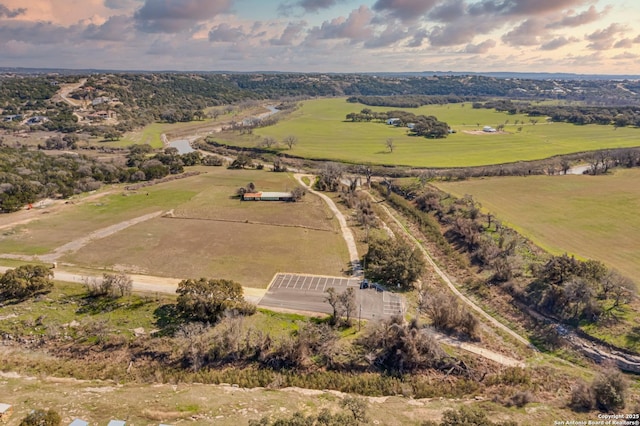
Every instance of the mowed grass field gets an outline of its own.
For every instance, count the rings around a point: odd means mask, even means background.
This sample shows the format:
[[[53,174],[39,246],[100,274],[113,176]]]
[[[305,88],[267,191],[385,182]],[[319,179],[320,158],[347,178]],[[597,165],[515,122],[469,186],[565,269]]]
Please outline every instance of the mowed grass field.
[[[361,104],[347,103],[344,98],[305,101],[301,108],[276,125],[255,130],[253,135],[239,135],[235,133],[226,133],[215,135],[218,141],[241,146],[257,146],[265,136],[271,136],[280,141],[288,135],[295,135],[299,141],[290,151],[280,144],[284,152],[303,157],[351,162],[422,167],[459,167],[498,164],[547,158],[555,155],[609,148],[636,146],[640,145],[640,128],[620,128],[616,130],[611,126],[580,126],[564,123],[547,123],[542,118],[534,126],[525,115],[511,115],[484,109],[473,109],[470,103],[429,106],[406,110],[419,115],[433,115],[449,124],[457,133],[449,135],[446,139],[433,140],[409,136],[406,128],[399,128],[380,123],[354,123],[345,121],[346,114],[368,108],[377,111],[386,111],[398,108],[384,107],[369,107]],[[469,134],[464,132],[480,130],[485,125],[496,126],[507,121],[504,134]],[[391,154],[386,148],[387,137],[394,140],[394,150]],[[514,125],[516,120],[523,124]]]
[[[543,176],[488,178],[451,183],[441,182],[434,184],[439,188],[456,196],[470,194],[482,204],[483,209],[494,214],[506,224],[516,229],[535,243],[554,254],[570,253],[579,257],[599,260],[616,269],[640,285],[640,196],[640,169],[616,170],[612,175],[600,176]]]
[[[107,237],[91,241],[79,250],[62,256],[59,262],[89,269],[116,269],[142,274],[180,278],[208,277],[233,279],[247,286],[265,287],[277,271],[340,275],[348,262],[348,254],[336,220],[318,197],[308,193],[301,202],[242,202],[233,197],[237,189],[253,182],[258,190],[283,191],[291,189],[297,184],[291,175],[257,170],[230,170],[214,167],[202,168],[203,174],[142,189],[126,196],[124,191],[118,190],[95,201],[67,208],[50,215],[43,215],[36,221],[4,230],[0,236],[0,253],[30,255],[44,254],[99,229],[160,210],[174,212],[172,217],[160,217],[127,228]]]

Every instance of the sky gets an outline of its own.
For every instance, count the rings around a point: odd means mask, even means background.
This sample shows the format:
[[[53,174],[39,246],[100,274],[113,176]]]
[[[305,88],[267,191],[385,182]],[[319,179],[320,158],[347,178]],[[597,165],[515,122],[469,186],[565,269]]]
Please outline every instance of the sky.
[[[565,72],[585,74],[640,74],[640,3],[636,0],[0,0],[0,67],[140,70],[219,71],[366,72],[409,72],[432,71],[484,72]]]

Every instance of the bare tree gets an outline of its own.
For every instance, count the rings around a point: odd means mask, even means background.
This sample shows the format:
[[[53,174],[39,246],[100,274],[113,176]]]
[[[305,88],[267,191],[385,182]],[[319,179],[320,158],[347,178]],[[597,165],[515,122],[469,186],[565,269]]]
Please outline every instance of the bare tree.
[[[296,186],[291,192],[292,196],[294,201],[298,201],[302,199],[302,197],[306,194],[306,190],[302,187],[300,186]]]
[[[297,137],[293,135],[289,135],[283,139],[283,143],[290,149],[292,149],[293,146],[297,144],[298,140],[298,138]]]
[[[198,371],[203,367],[207,348],[207,334],[209,327],[202,323],[198,322],[194,323],[183,324],[176,334],[182,354],[182,360],[184,364],[194,371]]]
[[[371,180],[373,172],[372,167],[368,165],[364,165],[359,167],[359,169],[361,173],[365,175],[367,186],[367,187],[371,188]]]
[[[353,287],[349,287],[342,293],[338,297],[339,304],[340,304],[345,316],[346,316],[345,323],[347,326],[351,326],[351,316],[355,313],[356,307],[356,298],[355,291]]]
[[[335,287],[329,287],[326,292],[327,292],[327,296],[325,297],[325,301],[331,305],[333,312],[331,318],[331,322],[330,320],[331,325],[336,325],[339,319],[342,315],[342,305],[340,299],[340,295],[336,291]]]
[[[276,145],[277,143],[276,139],[272,137],[268,136],[262,140],[261,145],[266,147],[269,148]]]
[[[324,191],[335,191],[339,188],[342,177],[344,172],[344,168],[341,164],[330,162],[324,164],[324,166],[319,173],[318,178],[316,185],[317,189]]]
[[[390,153],[392,153],[394,149],[394,140],[391,138],[387,138],[385,144],[386,144],[386,148],[388,149]]]

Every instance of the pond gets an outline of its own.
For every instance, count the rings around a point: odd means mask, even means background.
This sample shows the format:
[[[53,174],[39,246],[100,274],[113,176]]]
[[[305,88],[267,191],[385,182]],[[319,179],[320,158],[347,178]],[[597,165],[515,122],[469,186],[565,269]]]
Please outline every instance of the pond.
[[[194,150],[191,146],[188,140],[181,139],[183,140],[180,140],[171,141],[168,146],[178,149],[178,153],[182,155],[183,154],[194,152]]]

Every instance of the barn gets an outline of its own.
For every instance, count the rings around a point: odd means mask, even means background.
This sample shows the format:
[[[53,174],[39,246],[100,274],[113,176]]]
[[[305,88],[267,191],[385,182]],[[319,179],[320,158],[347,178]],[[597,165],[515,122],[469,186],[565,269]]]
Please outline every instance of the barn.
[[[295,196],[290,192],[256,192],[252,193],[247,193],[243,194],[242,200],[247,201],[293,201]]]

